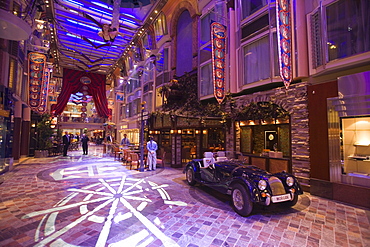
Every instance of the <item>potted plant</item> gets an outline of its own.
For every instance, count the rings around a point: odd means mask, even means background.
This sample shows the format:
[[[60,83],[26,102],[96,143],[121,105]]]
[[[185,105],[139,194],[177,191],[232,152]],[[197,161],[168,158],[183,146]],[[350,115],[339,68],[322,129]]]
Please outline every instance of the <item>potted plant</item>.
[[[43,157],[47,157],[49,152],[50,148],[52,148],[52,136],[54,132],[53,128],[51,128],[51,115],[46,113],[41,115],[41,120],[37,123],[36,142],[35,158]]]

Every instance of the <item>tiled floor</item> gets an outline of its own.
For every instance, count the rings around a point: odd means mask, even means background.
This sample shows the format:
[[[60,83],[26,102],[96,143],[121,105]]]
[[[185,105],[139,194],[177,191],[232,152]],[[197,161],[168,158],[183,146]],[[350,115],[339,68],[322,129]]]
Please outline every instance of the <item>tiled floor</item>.
[[[297,205],[290,209],[277,207],[268,209],[256,208],[250,217],[241,217],[232,210],[228,198],[202,186],[188,187],[181,169],[167,167],[158,169],[154,172],[140,172],[128,169],[112,157],[102,155],[102,148],[91,147],[89,156],[83,156],[81,151],[70,152],[68,157],[30,158],[15,166],[12,171],[1,175],[3,182],[0,186],[0,246],[152,246],[187,246],[191,247],[218,246],[366,246],[370,246],[370,210],[356,207],[305,194],[301,196]]]

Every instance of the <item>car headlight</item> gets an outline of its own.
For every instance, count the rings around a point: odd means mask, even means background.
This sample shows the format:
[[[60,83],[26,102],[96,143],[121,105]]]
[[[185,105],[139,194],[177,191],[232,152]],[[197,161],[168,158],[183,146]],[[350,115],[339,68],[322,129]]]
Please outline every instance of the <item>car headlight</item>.
[[[258,184],[258,188],[261,190],[265,190],[267,186],[267,184],[265,180],[259,180]]]
[[[287,177],[286,180],[287,185],[289,186],[293,186],[294,184],[294,178],[292,177]]]

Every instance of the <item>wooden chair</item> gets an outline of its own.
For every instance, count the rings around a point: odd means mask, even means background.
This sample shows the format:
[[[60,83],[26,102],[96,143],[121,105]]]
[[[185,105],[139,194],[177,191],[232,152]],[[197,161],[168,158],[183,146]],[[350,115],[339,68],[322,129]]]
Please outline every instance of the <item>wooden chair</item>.
[[[130,150],[128,150],[124,149],[123,152],[123,154],[122,161],[124,165],[130,165],[131,161],[131,154]]]
[[[159,166],[164,168],[165,166],[165,164],[166,152],[163,152],[162,157],[158,159],[157,157],[157,167]]]
[[[118,160],[120,160],[120,158],[123,153],[120,149],[119,146],[114,146],[113,150],[114,154],[114,158],[116,161],[118,155]]]
[[[132,152],[130,156],[131,156],[130,169],[131,171],[132,167],[132,166],[136,166],[136,170],[138,170],[140,165],[139,159],[139,155],[136,153]]]

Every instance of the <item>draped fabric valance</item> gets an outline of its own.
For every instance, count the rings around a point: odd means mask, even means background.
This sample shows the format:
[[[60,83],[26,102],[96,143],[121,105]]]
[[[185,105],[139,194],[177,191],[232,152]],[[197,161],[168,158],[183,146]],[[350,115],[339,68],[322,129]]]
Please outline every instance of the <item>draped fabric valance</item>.
[[[108,105],[105,89],[106,91],[105,82],[106,76],[101,74],[91,73],[83,71],[79,71],[65,68],[63,71],[63,83],[61,93],[58,97],[57,104],[52,106],[52,113],[55,115],[60,115],[64,110],[65,106],[66,106],[71,95],[80,92],[92,96],[94,101],[98,116],[105,118],[108,118],[109,114]]]

